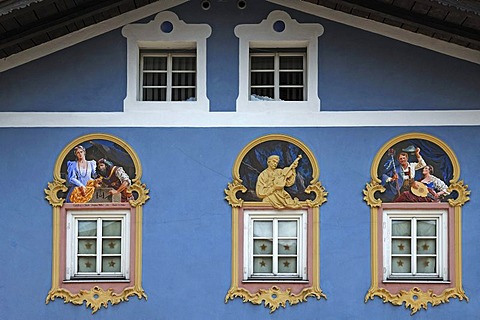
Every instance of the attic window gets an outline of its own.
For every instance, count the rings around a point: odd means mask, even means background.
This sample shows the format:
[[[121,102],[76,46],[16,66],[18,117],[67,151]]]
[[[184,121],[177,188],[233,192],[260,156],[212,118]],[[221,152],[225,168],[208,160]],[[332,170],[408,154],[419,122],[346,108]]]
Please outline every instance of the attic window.
[[[183,111],[209,111],[209,102],[206,95],[206,39],[211,35],[211,27],[205,24],[188,24],[180,20],[177,15],[172,12],[165,11],[157,14],[153,20],[146,24],[139,23],[127,25],[122,29],[122,33],[127,39],[127,95],[124,101],[124,111],[141,111],[145,112],[164,111],[178,112]]]
[[[323,32],[323,27],[319,24],[301,24],[282,11],[273,11],[260,24],[252,24],[238,25],[235,29],[235,34],[239,39],[239,94],[237,100],[237,112],[318,112],[320,108],[320,100],[318,96],[318,38]]]

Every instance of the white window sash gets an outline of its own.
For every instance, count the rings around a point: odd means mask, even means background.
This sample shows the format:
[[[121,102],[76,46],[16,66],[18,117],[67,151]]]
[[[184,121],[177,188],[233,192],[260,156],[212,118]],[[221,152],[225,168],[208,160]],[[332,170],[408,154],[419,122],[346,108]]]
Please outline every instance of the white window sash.
[[[111,211],[71,212],[67,212],[67,219],[66,272],[66,280],[99,280],[107,278],[116,278],[129,280],[130,246],[130,211],[119,211],[113,210]],[[102,221],[106,220],[121,221],[121,238],[120,236],[121,245],[120,254],[115,254],[115,256],[120,256],[121,263],[120,272],[102,272],[102,258],[108,256],[103,254],[102,241],[104,238],[102,234]],[[96,241],[96,263],[95,272],[80,272],[78,269],[78,221],[96,221],[97,235],[94,237]]]
[[[244,280],[280,280],[284,279],[295,280],[307,280],[307,229],[308,225],[307,218],[307,211],[296,212],[291,210],[281,213],[274,211],[255,211],[246,210],[244,213]],[[297,238],[297,248],[296,259],[297,257],[296,273],[278,273],[278,258],[282,255],[278,253],[278,221],[285,221],[297,221]],[[253,221],[272,221],[273,225],[272,246],[272,273],[254,273],[254,254]]]
[[[383,263],[383,281],[413,281],[417,280],[434,281],[448,281],[448,210],[385,210],[383,213],[383,244],[384,248]],[[392,252],[392,220],[398,220],[411,221],[411,225],[410,236],[404,238],[409,238],[411,249],[410,253],[411,273],[393,273],[392,258],[394,255]],[[436,251],[435,255],[436,273],[419,273],[417,263],[418,257],[427,256],[417,253],[417,242],[422,238],[417,235],[418,221],[431,220],[436,221],[436,234],[435,239]]]

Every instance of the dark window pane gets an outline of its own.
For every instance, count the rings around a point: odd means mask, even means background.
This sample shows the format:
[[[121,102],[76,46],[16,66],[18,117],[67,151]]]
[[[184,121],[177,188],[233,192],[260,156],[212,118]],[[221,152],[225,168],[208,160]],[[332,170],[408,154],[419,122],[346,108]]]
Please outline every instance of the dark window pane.
[[[167,77],[166,73],[144,73],[143,78],[143,85],[146,86],[166,86],[167,82]]]
[[[280,99],[286,101],[302,101],[304,100],[303,95],[303,88],[280,88]]]
[[[163,88],[159,89],[144,88],[143,91],[143,101],[166,101],[166,89]]]
[[[273,70],[274,68],[274,58],[273,56],[269,57],[262,57],[252,56],[251,59],[251,70]]]
[[[167,58],[165,57],[144,57],[144,62],[143,69],[146,70],[166,70],[167,68]]]
[[[303,56],[281,56],[280,59],[280,69],[283,70],[290,70],[294,69],[299,70],[303,70]]]
[[[189,71],[196,70],[196,58],[194,57],[172,57],[172,68],[174,71],[177,70],[184,70]]]
[[[172,101],[178,101],[195,100],[196,96],[196,92],[195,88],[174,88],[172,91]]]
[[[196,84],[196,74],[194,73],[173,73],[172,78],[172,85],[175,86],[195,86]]]
[[[268,97],[272,99],[274,98],[274,89],[272,88],[252,88],[251,90],[251,94],[254,95],[265,97]]]
[[[251,84],[252,86],[259,85],[274,85],[274,73],[272,72],[252,72],[251,75]]]
[[[303,85],[303,72],[281,72],[280,75],[280,85]]]

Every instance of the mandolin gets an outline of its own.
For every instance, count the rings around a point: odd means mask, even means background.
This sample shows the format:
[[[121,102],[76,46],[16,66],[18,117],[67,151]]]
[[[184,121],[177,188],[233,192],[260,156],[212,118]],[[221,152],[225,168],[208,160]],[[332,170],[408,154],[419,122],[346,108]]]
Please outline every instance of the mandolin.
[[[293,170],[295,165],[298,164],[299,161],[302,157],[302,155],[298,155],[297,157],[292,163],[289,167],[285,168],[281,171],[281,174],[275,177],[274,182],[274,186],[278,188],[282,188],[285,187],[287,179],[287,178],[292,170]]]

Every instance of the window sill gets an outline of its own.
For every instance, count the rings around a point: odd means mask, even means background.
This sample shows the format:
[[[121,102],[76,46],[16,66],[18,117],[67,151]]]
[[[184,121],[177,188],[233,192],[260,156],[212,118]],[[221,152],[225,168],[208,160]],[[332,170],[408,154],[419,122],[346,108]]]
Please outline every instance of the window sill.
[[[132,100],[128,98],[124,100],[124,112],[173,112],[177,113],[186,112],[209,112],[209,100],[206,98],[199,98],[195,101],[140,101]]]
[[[309,283],[309,280],[305,280],[301,279],[301,280],[289,278],[280,278],[278,279],[254,279],[242,280],[242,283],[287,283]]]
[[[307,101],[253,101],[242,99],[237,99],[237,112],[268,113],[274,112],[275,113],[287,113],[316,112],[320,111],[320,99],[315,99]]]
[[[452,281],[444,280],[439,280],[433,279],[429,280],[425,279],[418,280],[412,279],[397,279],[393,280],[391,279],[389,280],[384,280],[381,282],[386,283],[418,283],[418,284],[422,283],[426,283],[445,284],[450,284],[451,282]]]
[[[128,279],[72,279],[70,280],[63,280],[63,283],[106,283],[104,282],[113,283],[127,283],[131,281]]]

